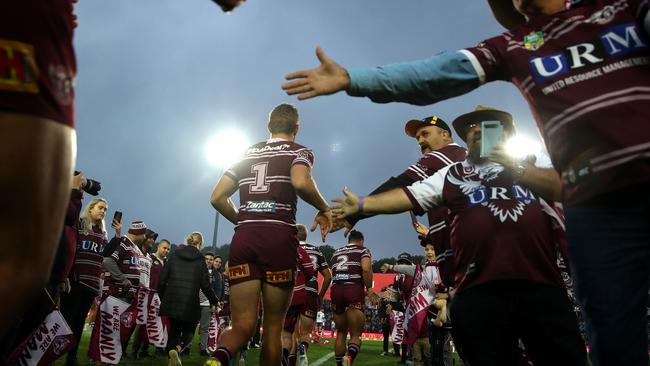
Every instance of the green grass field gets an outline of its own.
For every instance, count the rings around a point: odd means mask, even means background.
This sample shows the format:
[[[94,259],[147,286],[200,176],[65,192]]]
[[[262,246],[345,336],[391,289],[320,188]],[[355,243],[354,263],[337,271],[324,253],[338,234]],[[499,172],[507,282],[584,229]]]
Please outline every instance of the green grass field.
[[[382,356],[378,355],[382,352],[382,342],[378,341],[363,341],[361,352],[357,357],[354,364],[356,366],[392,366],[397,365],[398,358],[393,356]],[[329,339],[330,344],[312,344],[308,351],[308,355],[310,364],[328,365],[329,366],[335,364],[333,353],[333,339]],[[183,365],[203,365],[205,358],[198,355],[198,345],[199,339],[196,335],[195,337],[190,356],[182,357]],[[81,365],[90,365],[87,355],[90,333],[90,328],[84,332],[78,354]],[[154,358],[150,358],[142,360],[131,360],[119,364],[121,365],[167,365],[167,358],[161,356]],[[246,365],[258,365],[259,353],[259,349],[250,349],[246,361]],[[56,366],[64,366],[64,359],[62,358],[55,363]]]

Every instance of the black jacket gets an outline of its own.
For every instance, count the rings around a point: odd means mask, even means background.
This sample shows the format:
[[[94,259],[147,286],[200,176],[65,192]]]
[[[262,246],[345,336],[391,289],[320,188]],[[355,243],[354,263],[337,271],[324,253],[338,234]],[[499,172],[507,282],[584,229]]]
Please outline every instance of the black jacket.
[[[161,300],[160,314],[164,314],[173,319],[190,322],[200,320],[201,313],[199,297],[199,288],[205,294],[212,305],[216,305],[218,301],[210,283],[208,271],[203,254],[195,247],[185,245],[174,252],[169,258],[160,275],[158,289]]]

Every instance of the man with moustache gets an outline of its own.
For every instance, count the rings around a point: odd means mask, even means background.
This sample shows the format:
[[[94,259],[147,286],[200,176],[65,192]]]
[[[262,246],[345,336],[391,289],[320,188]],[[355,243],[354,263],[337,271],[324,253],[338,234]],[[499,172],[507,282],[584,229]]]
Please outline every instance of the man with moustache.
[[[448,165],[463,161],[467,154],[466,149],[453,142],[451,130],[446,122],[440,117],[433,115],[420,120],[414,119],[408,121],[404,128],[406,135],[415,139],[423,155],[416,163],[412,165],[397,177],[392,177],[377,188],[370,195],[376,194],[400,187],[405,187],[427,178]],[[425,243],[433,243],[438,256],[437,261],[446,286],[453,286],[453,262],[451,258],[451,249],[449,245],[449,220],[448,211],[444,206],[427,212],[429,228],[424,227],[420,229],[422,238]],[[337,221],[338,227],[345,226],[349,231],[359,220],[373,216],[359,213],[345,219]]]
[[[510,113],[492,109],[479,108],[458,118],[452,123],[456,131],[467,143],[469,154],[466,160],[446,167],[430,177],[407,187],[367,197],[360,197],[345,189],[345,198],[334,199],[338,204],[333,209],[335,216],[342,217],[359,212],[371,214],[396,213],[413,210],[418,214],[442,205],[449,207],[451,218],[451,244],[455,261],[455,283],[457,291],[451,306],[454,339],[470,364],[493,365],[513,365],[519,361],[518,339],[522,340],[530,357],[535,365],[586,365],[585,345],[578,331],[577,320],[569,301],[556,264],[557,259],[555,222],[559,222],[557,215],[536,191],[525,183],[534,174],[544,170],[529,164],[526,168],[526,178],[498,163],[507,159],[502,148],[496,149],[490,159],[481,157],[481,121],[501,121],[506,139],[514,134],[514,125]]]

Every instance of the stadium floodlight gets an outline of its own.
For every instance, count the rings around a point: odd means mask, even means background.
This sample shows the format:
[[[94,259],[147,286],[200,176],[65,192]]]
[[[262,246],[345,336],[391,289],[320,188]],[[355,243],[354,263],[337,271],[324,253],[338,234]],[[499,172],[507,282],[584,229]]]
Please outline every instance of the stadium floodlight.
[[[238,161],[241,157],[245,150],[250,144],[245,134],[238,130],[234,129],[229,129],[220,132],[206,142],[204,150],[206,160],[213,166],[223,169],[227,168]]]
[[[237,162],[241,157],[246,149],[250,144],[245,134],[238,130],[234,129],[228,129],[222,131],[207,141],[204,147],[204,152],[206,160],[212,165],[216,167],[221,171],[228,168]],[[215,216],[212,245],[214,251],[216,251],[217,240],[219,221],[219,212],[215,211]]]

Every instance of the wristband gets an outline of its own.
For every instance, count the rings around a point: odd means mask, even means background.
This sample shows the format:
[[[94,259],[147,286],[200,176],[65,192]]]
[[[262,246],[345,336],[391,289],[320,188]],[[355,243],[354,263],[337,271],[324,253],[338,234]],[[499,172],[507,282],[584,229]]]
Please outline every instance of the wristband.
[[[364,196],[359,196],[359,205],[358,203],[359,208],[359,210],[358,208],[359,213],[363,213]]]

